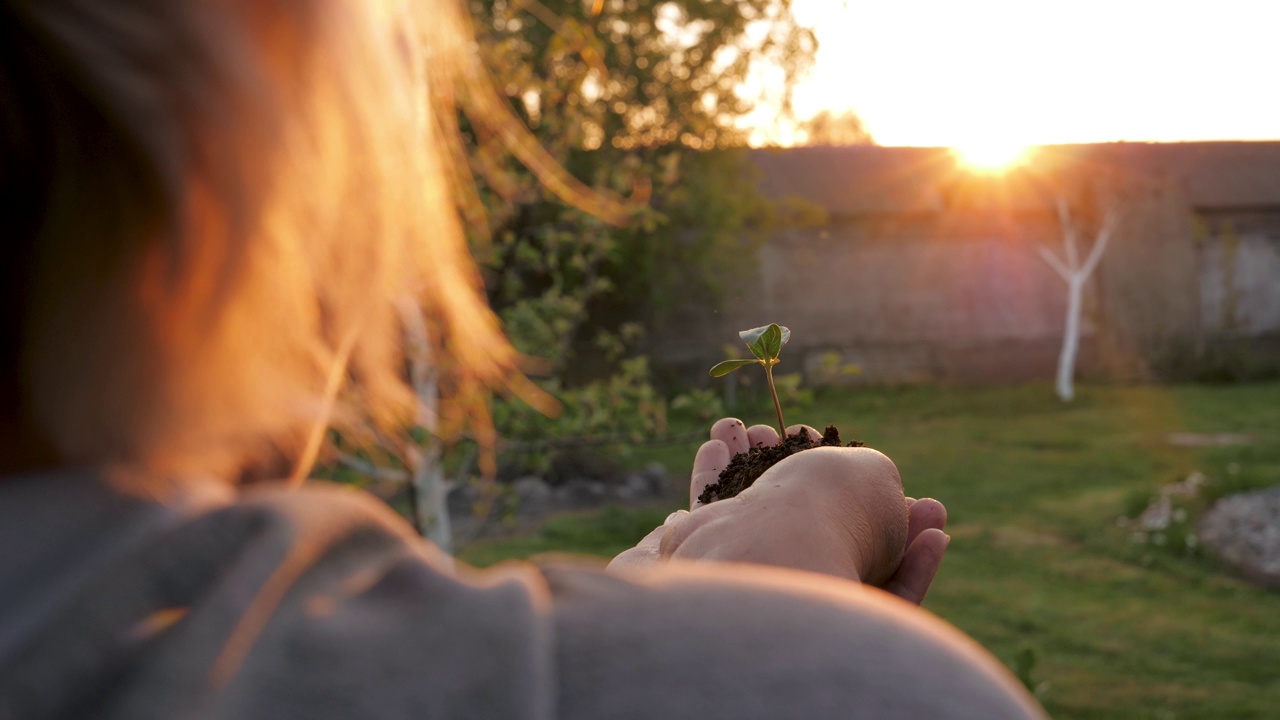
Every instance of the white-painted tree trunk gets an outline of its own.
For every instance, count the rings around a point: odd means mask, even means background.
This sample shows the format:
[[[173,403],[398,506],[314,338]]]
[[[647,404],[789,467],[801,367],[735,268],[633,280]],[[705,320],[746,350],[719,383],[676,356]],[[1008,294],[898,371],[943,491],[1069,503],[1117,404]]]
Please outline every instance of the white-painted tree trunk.
[[[453,554],[452,532],[447,500],[451,485],[444,476],[438,440],[433,437],[428,439],[424,447],[410,449],[410,462],[413,468],[412,480],[417,499],[418,524],[424,536],[446,553]]]
[[[428,434],[422,446],[414,446],[409,449],[406,460],[410,467],[413,490],[415,494],[418,525],[423,535],[446,553],[452,554],[453,548],[451,524],[448,512],[447,499],[452,486],[445,478],[442,465],[442,450],[438,434],[439,380],[431,359],[432,350],[425,320],[421,307],[411,299],[406,298],[399,304],[405,332],[410,368],[410,380],[418,400],[418,423]]]
[[[1079,262],[1078,230],[1071,217],[1065,199],[1057,198],[1057,209],[1063,234],[1063,259],[1057,256],[1047,247],[1041,246],[1037,248],[1041,256],[1067,284],[1068,291],[1067,306],[1062,345],[1059,357],[1055,387],[1057,396],[1065,403],[1074,399],[1074,374],[1079,348],[1084,287],[1099,263],[1119,220],[1119,211],[1113,207],[1106,212],[1102,225],[1085,261]]]
[[[1068,283],[1068,301],[1063,340],[1058,363],[1056,386],[1057,395],[1064,402],[1070,402],[1074,397],[1073,379],[1076,359],[1078,352],[1080,332],[1080,321],[1084,284],[1083,279],[1073,276]]]

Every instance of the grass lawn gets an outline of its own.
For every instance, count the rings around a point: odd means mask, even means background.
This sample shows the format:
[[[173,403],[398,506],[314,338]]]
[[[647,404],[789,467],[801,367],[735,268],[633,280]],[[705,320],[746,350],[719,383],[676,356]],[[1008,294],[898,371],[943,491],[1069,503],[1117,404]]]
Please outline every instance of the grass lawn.
[[[1208,478],[1205,499],[1187,509],[1192,512],[1225,491],[1280,483],[1280,384],[1211,387],[1084,387],[1070,406],[1057,403],[1048,387],[879,389],[822,393],[813,403],[792,410],[789,420],[837,426],[896,459],[909,495],[938,497],[949,507],[952,545],[925,607],[958,626],[1039,687],[1046,707],[1055,718],[1280,718],[1280,593],[1263,591],[1235,579],[1184,541],[1192,523],[1171,529],[1161,545],[1135,542],[1116,519],[1141,508],[1158,487],[1201,470]],[[536,536],[477,544],[462,554],[476,565],[555,549],[609,555],[628,547],[675,508],[615,509],[554,519]],[[1253,444],[1210,448],[1174,447],[1165,442],[1166,434],[1185,431],[1249,433]],[[642,452],[640,461],[660,460],[675,472],[687,471],[695,445]],[[771,410],[764,408],[742,413],[749,422],[769,422]]]

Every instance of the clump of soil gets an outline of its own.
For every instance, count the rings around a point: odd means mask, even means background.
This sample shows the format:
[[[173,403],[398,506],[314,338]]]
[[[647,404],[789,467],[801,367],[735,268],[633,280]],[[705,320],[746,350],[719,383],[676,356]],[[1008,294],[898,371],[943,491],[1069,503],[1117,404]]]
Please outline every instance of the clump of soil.
[[[838,429],[834,426],[827,426],[818,442],[812,441],[807,432],[802,431],[788,436],[776,446],[750,448],[747,452],[736,454],[718,476],[718,482],[708,485],[697,499],[701,505],[733,497],[749,487],[772,466],[793,454],[817,447],[831,446],[840,447],[842,443]],[[865,443],[853,439],[844,446],[851,447],[863,447]]]

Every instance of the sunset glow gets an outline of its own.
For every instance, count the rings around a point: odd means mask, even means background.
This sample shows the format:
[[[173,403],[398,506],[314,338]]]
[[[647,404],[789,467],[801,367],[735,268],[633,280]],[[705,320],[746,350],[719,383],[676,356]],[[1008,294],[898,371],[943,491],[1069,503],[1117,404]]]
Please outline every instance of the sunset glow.
[[[1029,148],[1025,145],[994,138],[981,141],[964,143],[953,147],[953,150],[962,164],[972,170],[980,172],[998,172],[1020,164],[1027,158]]]
[[[1163,2],[1159,0],[970,0],[794,0],[798,20],[814,30],[820,45],[812,75],[797,88],[794,107],[802,119],[823,109],[856,111],[879,145],[971,146],[970,139],[996,136],[1024,145],[1090,142],[1280,139],[1280,96],[1268,91],[1276,65],[1274,29],[1280,25],[1280,3],[1257,0],[1221,0],[1212,4]]]

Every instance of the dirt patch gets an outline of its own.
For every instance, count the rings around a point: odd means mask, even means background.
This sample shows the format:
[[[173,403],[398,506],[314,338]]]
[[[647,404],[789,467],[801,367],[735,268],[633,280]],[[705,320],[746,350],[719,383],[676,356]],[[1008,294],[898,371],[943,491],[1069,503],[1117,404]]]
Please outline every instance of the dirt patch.
[[[834,426],[827,426],[820,440],[813,442],[807,432],[802,431],[788,436],[777,445],[768,447],[756,447],[735,455],[720,474],[717,482],[707,486],[697,499],[701,505],[733,497],[749,487],[771,467],[786,458],[799,452],[818,447],[863,447],[864,443],[855,439],[843,445],[838,429]]]
[[[1180,447],[1200,447],[1246,445],[1254,443],[1254,436],[1240,433],[1198,433],[1183,432],[1168,434],[1165,439],[1168,444]]]

